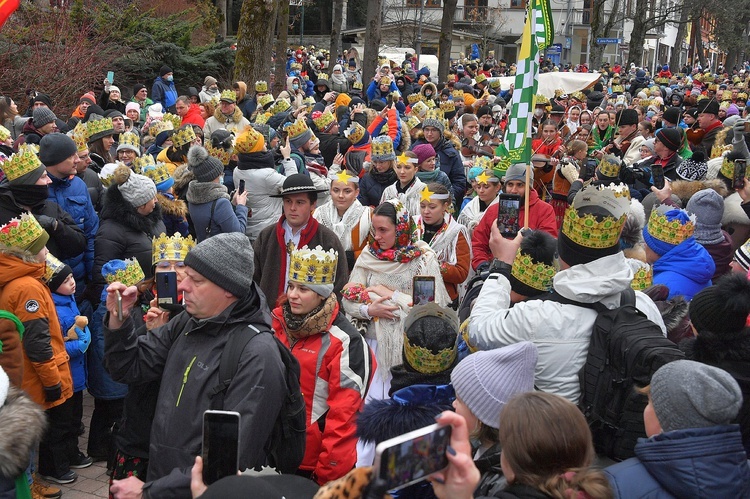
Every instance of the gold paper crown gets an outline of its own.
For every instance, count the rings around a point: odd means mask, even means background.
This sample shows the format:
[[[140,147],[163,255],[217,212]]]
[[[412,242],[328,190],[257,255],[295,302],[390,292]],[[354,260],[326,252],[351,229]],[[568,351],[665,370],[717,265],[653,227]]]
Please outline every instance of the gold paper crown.
[[[714,83],[712,83],[708,85],[708,90],[711,91],[716,92],[718,88],[718,85]]]
[[[425,347],[413,345],[406,334],[404,334],[404,355],[409,366],[421,373],[426,374],[434,374],[442,372],[449,368],[454,362],[457,356],[457,348],[446,348],[435,353]]]
[[[27,174],[39,169],[42,164],[38,157],[31,148],[23,147],[16,153],[11,155],[9,159],[2,163],[2,169],[5,173],[8,181],[12,181]]]
[[[334,283],[335,279],[338,260],[338,253],[332,249],[325,252],[320,245],[314,249],[310,249],[306,246],[292,252],[290,258],[290,268],[288,274],[289,280],[303,284],[322,285]]]
[[[445,113],[451,112],[455,112],[455,103],[451,100],[446,100],[448,101],[444,101],[440,102],[440,109]]]
[[[152,239],[152,265],[165,261],[184,261],[187,254],[196,244],[191,234],[184,238],[178,233],[170,237],[163,233],[159,236]]]
[[[145,154],[141,157],[135,158],[133,162],[133,168],[134,172],[139,174],[143,174],[144,170],[155,167],[156,166],[156,162],[152,155],[148,154]]]
[[[8,223],[0,227],[0,245],[7,247],[25,250],[29,249],[38,239],[44,235],[45,231],[31,213],[25,212],[18,217],[11,219]]]
[[[262,114],[258,114],[255,118],[254,123],[259,124],[266,124],[268,120],[271,116],[269,113],[260,113]]]
[[[385,137],[389,140],[376,140],[372,141],[371,146],[371,155],[374,157],[380,156],[384,156],[394,154],[393,142],[386,135]]]
[[[660,205],[652,209],[648,222],[647,227],[648,234],[658,240],[671,245],[677,245],[692,236],[695,228],[695,215],[689,214],[690,220],[683,225],[679,220],[669,221],[666,216],[666,212],[676,209],[666,205]]]
[[[112,273],[103,274],[108,285],[114,282],[120,282],[126,286],[133,286],[142,281],[145,277],[144,273],[135,257],[123,261],[126,266],[124,269],[119,269]]]
[[[149,127],[149,133],[152,137],[156,137],[162,132],[167,131],[174,130],[174,125],[172,121],[166,120],[161,120],[156,122],[152,122]]]
[[[731,90],[724,90],[722,93],[721,101],[731,101],[732,97],[732,93]]]
[[[50,282],[56,274],[63,270],[65,264],[55,257],[55,256],[48,252],[45,258],[45,271],[42,277],[42,281],[46,283]]]
[[[426,100],[426,102],[428,109],[433,109],[437,107],[435,100],[431,99]]]
[[[726,152],[731,151],[733,148],[731,144],[725,144],[723,145],[716,145],[712,146],[710,154],[710,159],[721,157],[725,151]]]
[[[390,79],[389,77],[385,76],[384,76],[380,78],[379,83],[381,85],[390,85],[391,80]]]
[[[747,97],[748,99],[747,93],[743,92],[739,92],[741,93],[738,93],[737,98],[739,100],[747,101]]]
[[[171,178],[170,172],[167,166],[163,163],[160,162],[150,167],[143,168],[142,173],[145,176],[151,179],[158,188],[159,183],[160,184],[167,181]]]
[[[174,148],[178,148],[188,144],[192,143],[196,138],[195,132],[192,125],[186,125],[175,132],[172,136],[172,140]]]
[[[258,98],[258,105],[262,107],[263,108],[274,101],[274,97],[270,94],[265,94],[259,97]]]
[[[616,157],[609,155],[603,157],[600,162],[597,168],[604,176],[612,178],[617,178],[619,175],[621,167]]]
[[[492,169],[493,165],[493,161],[490,157],[482,155],[477,155],[479,156],[475,157],[473,166],[476,167],[482,168],[483,170],[488,169]]]
[[[630,205],[628,186],[620,185],[589,187],[579,191],[571,205],[566,210],[562,224],[561,231],[571,241],[583,247],[594,249],[607,249],[619,244],[620,233],[626,220]],[[578,209],[589,206],[596,206],[607,210],[612,216],[596,216],[590,213],[579,214]]]
[[[421,100],[422,100],[423,96],[421,94],[417,93],[412,93],[407,96],[407,100],[409,104],[413,104]]]
[[[517,252],[511,268],[511,275],[524,284],[534,289],[541,291],[550,291],[552,288],[552,282],[556,272],[556,267],[535,261],[528,255],[523,253],[520,248]]]
[[[290,69],[293,70],[300,70],[302,69],[302,65],[299,63],[295,63],[297,62],[290,64]]]
[[[564,90],[562,88],[558,88],[554,90],[554,94],[555,98],[558,98],[565,94]],[[616,76],[612,78],[615,79],[613,78],[618,78],[618,79],[620,78]]]
[[[300,136],[309,130],[305,120],[303,119],[297,119],[296,121],[287,127],[288,135],[290,139],[293,139]]]
[[[546,106],[550,104],[549,100],[545,95],[541,94],[536,94],[536,98],[535,103],[536,106]]]
[[[283,98],[278,98],[275,102],[269,109],[269,112],[273,115],[288,111],[291,107],[290,103],[287,100]]]
[[[426,115],[425,120],[430,119],[442,120],[444,117],[444,112],[441,110],[443,109],[439,109],[435,108],[437,109],[429,109]]]
[[[631,288],[635,290],[642,291],[649,288],[653,285],[653,270],[651,266],[647,264],[643,264],[634,274],[633,280],[631,282]]]
[[[76,144],[77,150],[79,153],[84,151],[88,149],[88,132],[87,128],[85,124],[79,121],[75,128],[69,134]]]
[[[87,129],[89,138],[90,138],[99,133],[113,131],[114,129],[112,118],[108,117],[87,121]]]
[[[140,137],[136,134],[132,132],[125,132],[120,134],[119,145],[127,145],[131,146],[140,151]]]
[[[209,102],[214,109],[219,105],[220,100],[218,95],[214,95],[209,101]]]
[[[462,90],[453,90],[451,94],[453,99],[456,100],[463,100],[464,96],[464,91]]]
[[[226,89],[221,92],[220,97],[220,101],[225,99],[230,100],[233,102],[236,102],[236,92],[232,90],[228,89]]]
[[[318,117],[312,120],[319,130],[323,131],[336,122],[335,117],[330,111],[326,110]]]
[[[475,83],[481,83],[486,81],[487,79],[486,75],[482,73],[478,73],[475,78]]]
[[[364,138],[366,129],[362,125],[357,122],[353,122],[349,129],[345,130],[345,135],[352,144],[356,144],[360,142]]]
[[[0,126],[0,142],[4,142],[7,140],[11,137],[11,132],[5,127],[1,125]]]
[[[363,89],[363,85],[361,81],[356,81],[352,83],[352,88],[355,89],[361,90]]]
[[[722,99],[722,100],[719,105],[719,109],[721,110],[725,110],[726,111],[731,103],[731,97],[730,95],[730,99],[725,100]]]
[[[38,155],[40,151],[40,147],[39,144],[25,143],[18,146],[18,152],[21,152],[23,150],[32,152],[34,154]]]
[[[264,142],[265,140],[262,134],[252,127],[247,127],[237,136],[234,147],[234,151],[238,153],[249,153],[257,149],[259,141]]]
[[[491,78],[489,81],[489,86],[494,89],[497,89],[501,87],[501,80],[498,78]]]
[[[411,106],[411,114],[418,117],[418,118],[423,119],[429,108],[425,102],[420,100]]]
[[[405,121],[406,125],[409,130],[410,131],[421,124],[421,121],[415,116],[409,116]]]
[[[580,91],[576,91],[571,94],[572,98],[579,102],[586,102],[586,96]]]
[[[255,91],[258,92],[268,92],[268,83],[265,81],[260,80],[262,81],[256,81],[255,84]]]

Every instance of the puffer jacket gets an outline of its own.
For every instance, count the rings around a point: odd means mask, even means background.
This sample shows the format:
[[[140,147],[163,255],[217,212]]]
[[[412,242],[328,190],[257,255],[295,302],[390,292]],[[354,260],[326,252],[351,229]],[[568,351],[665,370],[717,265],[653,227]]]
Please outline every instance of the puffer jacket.
[[[157,76],[153,83],[151,91],[151,98],[154,103],[160,103],[165,112],[175,112],[174,108],[178,95],[174,82],[166,80],[160,76]]]
[[[70,367],[73,380],[73,391],[77,392],[86,388],[87,378],[86,353],[91,342],[91,334],[87,325],[82,328],[76,326],[76,317],[81,315],[75,301],[74,296],[61,295],[52,291],[52,295],[65,343],[65,347],[70,359]],[[77,339],[67,339],[69,336],[69,329],[75,325],[75,332],[78,337]]]
[[[94,259],[94,240],[99,228],[99,219],[93,205],[85,182],[77,177],[61,179],[49,174],[51,181],[49,188],[49,200],[56,202],[61,208],[69,214],[84,233],[86,240],[86,247],[84,251],[76,256],[62,260],[72,268],[76,282],[91,278]]]
[[[357,199],[365,206],[378,206],[382,197],[383,192],[385,188],[397,181],[397,176],[391,168],[389,175],[381,174],[373,175],[374,165],[370,171],[361,177],[359,184],[360,192]]]
[[[653,263],[653,284],[665,284],[669,289],[668,299],[682,294],[686,301],[690,301],[695,294],[704,288],[712,285],[712,277],[715,271],[715,264],[707,250],[690,237],[666,253]]]
[[[440,168],[448,177],[451,183],[451,190],[456,206],[460,206],[466,191],[467,183],[465,170],[458,150],[456,149],[451,141],[443,137],[433,146],[437,154],[438,164],[435,166]],[[422,138],[415,141],[412,145],[412,149],[417,145],[427,143],[426,139]]]
[[[604,469],[617,498],[684,499],[696,499],[708,497],[719,497],[723,499],[740,499],[750,496],[750,468],[737,424],[712,427],[670,431],[645,439],[640,439],[635,448],[635,457]]]
[[[62,404],[73,395],[73,383],[69,363],[69,357],[66,351],[60,326],[50,290],[41,281],[45,268],[45,264],[35,262],[34,257],[26,253],[18,253],[4,249],[0,254],[0,266],[3,270],[0,274],[0,309],[14,313],[26,328],[22,340],[24,353],[23,364],[22,388],[34,401],[45,409],[52,408]]]

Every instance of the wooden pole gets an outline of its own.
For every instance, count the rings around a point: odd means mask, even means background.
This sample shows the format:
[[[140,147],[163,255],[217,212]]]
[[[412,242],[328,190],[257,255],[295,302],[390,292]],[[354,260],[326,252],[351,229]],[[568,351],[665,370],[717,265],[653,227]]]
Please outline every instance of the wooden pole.
[[[524,227],[525,229],[529,227],[529,209],[530,179],[531,178],[530,171],[531,167],[530,162],[527,162],[526,167],[524,205],[525,212],[524,213]]]

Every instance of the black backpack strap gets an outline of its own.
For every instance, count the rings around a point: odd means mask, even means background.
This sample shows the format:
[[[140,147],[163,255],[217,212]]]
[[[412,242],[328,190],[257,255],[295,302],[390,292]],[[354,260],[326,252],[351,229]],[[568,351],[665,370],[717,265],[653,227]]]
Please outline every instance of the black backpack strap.
[[[212,233],[211,228],[211,224],[213,220],[215,207],[218,200],[218,198],[214,199],[211,206],[210,215],[208,223],[206,227],[206,235],[211,235]],[[219,231],[221,230],[221,226],[219,224]]]
[[[586,303],[575,301],[562,296],[558,292],[553,290],[553,292],[536,299],[548,301],[553,301],[558,303],[577,306],[594,310],[599,313],[603,313],[610,310],[605,305],[600,302]],[[634,290],[631,288],[627,288],[620,293],[620,307],[628,305],[636,306],[636,296]]]
[[[212,410],[223,410],[223,405],[224,397],[229,386],[238,369],[239,360],[243,351],[246,346],[254,337],[263,332],[252,324],[249,324],[245,327],[232,331],[228,340],[223,349],[220,361],[219,370],[219,383],[209,392],[210,402],[210,406]]]

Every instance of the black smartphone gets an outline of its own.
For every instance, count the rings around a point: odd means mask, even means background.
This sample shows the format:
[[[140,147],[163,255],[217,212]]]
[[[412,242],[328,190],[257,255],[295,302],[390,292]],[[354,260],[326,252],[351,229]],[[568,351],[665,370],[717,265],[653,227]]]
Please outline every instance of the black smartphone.
[[[238,192],[240,195],[244,193],[245,189],[245,181],[246,180],[242,179],[239,181],[239,185]]]
[[[446,452],[450,443],[451,433],[451,427],[434,424],[382,442],[376,446],[375,455],[374,475],[386,481],[389,491],[400,489],[417,482],[427,479],[430,475],[447,467],[448,463]]]
[[[157,303],[159,305],[178,305],[177,276],[175,271],[168,271],[166,272],[157,272],[153,275],[156,281]]]
[[[413,306],[422,305],[436,301],[435,300],[435,280],[434,276],[422,276],[418,275],[413,277],[413,290],[412,294],[413,298]]]
[[[582,179],[585,181],[587,181],[593,178],[597,167],[597,163],[596,159],[592,158],[588,158],[586,162],[584,167]]]
[[[741,190],[744,186],[744,180],[746,175],[747,165],[745,159],[738,159],[734,161],[734,165],[733,186],[735,190]]]
[[[203,463],[203,481],[207,486],[224,477],[235,475],[239,468],[239,434],[240,414],[237,412],[208,410],[204,412],[203,423],[202,457]]]
[[[652,165],[652,177],[653,185],[658,189],[663,189],[665,186],[665,180],[663,167],[660,165]]]
[[[501,193],[498,197],[498,215],[497,220],[498,228],[503,237],[512,238],[516,237],[519,229],[520,195]]]

